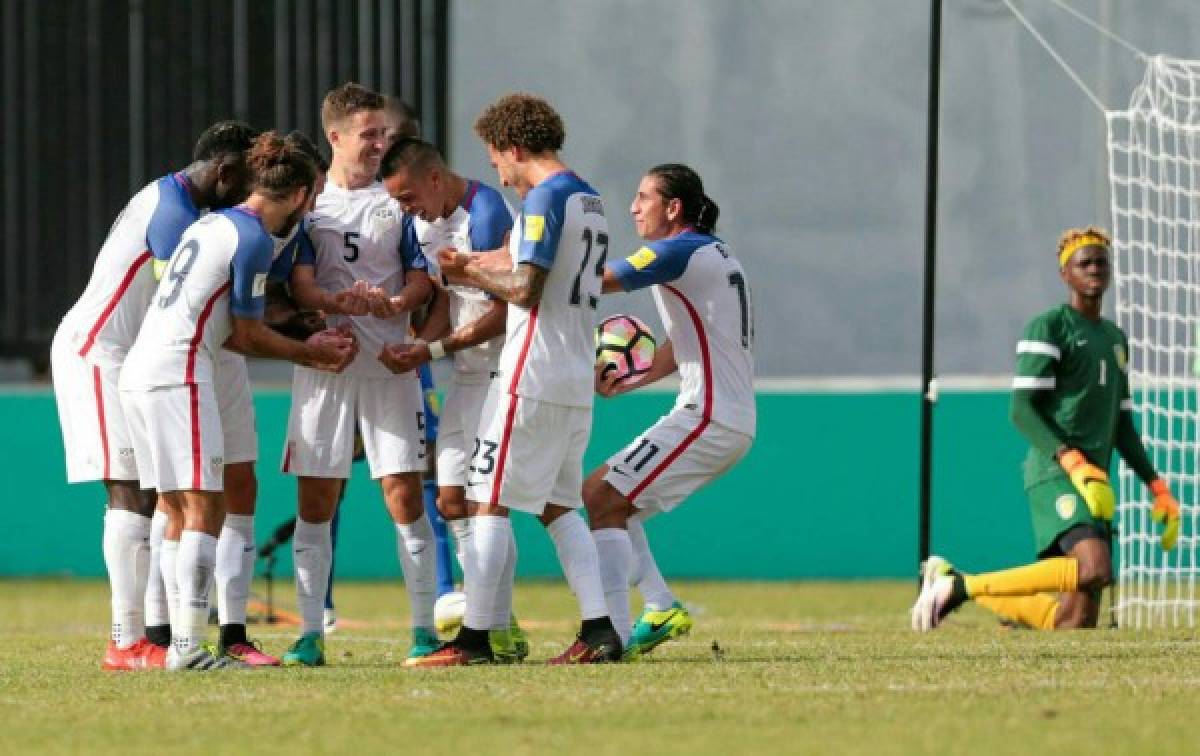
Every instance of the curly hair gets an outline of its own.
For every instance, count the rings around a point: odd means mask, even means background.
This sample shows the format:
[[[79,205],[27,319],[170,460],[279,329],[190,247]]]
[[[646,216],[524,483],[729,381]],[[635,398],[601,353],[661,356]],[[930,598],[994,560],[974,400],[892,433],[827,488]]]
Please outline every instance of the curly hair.
[[[1057,256],[1061,267],[1065,265],[1064,254],[1070,247],[1072,252],[1082,246],[1090,246],[1090,244],[1080,242],[1089,242],[1107,247],[1111,247],[1111,240],[1106,230],[1093,226],[1089,226],[1085,228],[1069,228],[1061,235],[1057,247]]]
[[[247,163],[252,175],[252,183],[255,190],[277,199],[299,188],[312,187],[316,179],[316,166],[306,152],[294,142],[284,138],[274,131],[266,131],[256,138],[247,156]]]
[[[329,91],[323,100],[321,111],[322,125],[325,131],[329,131],[335,125],[363,110],[383,110],[385,106],[384,97],[378,93],[354,82],[347,82]]]
[[[473,129],[483,141],[494,149],[502,151],[519,146],[536,154],[561,149],[565,140],[565,130],[561,117],[544,99],[528,93],[512,93],[501,98],[486,108],[477,119]]]

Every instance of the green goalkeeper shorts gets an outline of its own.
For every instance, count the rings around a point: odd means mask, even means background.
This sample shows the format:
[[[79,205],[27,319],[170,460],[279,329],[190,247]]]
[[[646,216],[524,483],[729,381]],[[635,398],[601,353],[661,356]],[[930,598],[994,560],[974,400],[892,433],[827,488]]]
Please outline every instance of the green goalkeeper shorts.
[[[1093,517],[1085,502],[1069,479],[1065,475],[1054,477],[1036,484],[1027,490],[1038,558],[1047,558],[1063,555],[1058,542],[1063,534],[1079,525],[1092,526],[1099,533],[1107,533],[1107,524]]]

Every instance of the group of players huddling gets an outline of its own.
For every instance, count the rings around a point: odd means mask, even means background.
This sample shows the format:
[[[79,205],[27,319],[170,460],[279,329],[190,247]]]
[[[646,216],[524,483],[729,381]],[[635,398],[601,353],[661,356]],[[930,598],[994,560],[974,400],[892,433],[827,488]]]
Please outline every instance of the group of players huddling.
[[[501,181],[523,199],[515,219],[498,190],[452,172],[436,148],[390,122],[387,98],[351,82],[327,93],[320,116],[333,155],[328,165],[309,139],[222,121],[201,134],[190,165],[148,185],[130,200],[103,245],[86,289],[54,334],[52,365],[70,482],[103,480],[108,493],[102,548],[112,593],[112,634],[101,665],[107,669],[220,669],[325,663],[323,610],[332,561],[331,521],[351,466],[357,434],[392,519],[413,621],[406,666],[443,666],[520,661],[529,650],[511,609],[517,549],[508,517],[511,509],[537,516],[551,538],[583,619],[576,641],[550,663],[591,663],[632,659],[691,628],[692,620],[667,586],[650,551],[641,522],[673,507],[744,457],[755,435],[751,307],[744,269],[714,232],[718,211],[695,172],[680,163],[656,166],[640,180],[630,212],[645,246],[611,263],[604,202],[558,155],[566,136],[561,118],[544,99],[508,94],[485,109],[474,126]],[[293,554],[302,634],[278,660],[246,637],[246,615],[254,557],[257,438],[245,355],[295,362],[283,471],[299,480]],[[430,467],[418,366],[444,356],[453,359],[436,456],[439,509],[454,535],[467,599],[462,625],[453,641],[439,645],[433,626],[435,591],[433,532],[422,502],[420,475]],[[628,380],[595,369],[594,327],[600,296],[650,287],[666,332],[647,374]],[[682,384],[674,409],[585,479],[581,462],[590,435],[593,395],[616,396],[678,372]],[[206,643],[210,591],[216,596],[220,642]],[[646,606],[635,623],[629,611],[629,586],[638,585]]]

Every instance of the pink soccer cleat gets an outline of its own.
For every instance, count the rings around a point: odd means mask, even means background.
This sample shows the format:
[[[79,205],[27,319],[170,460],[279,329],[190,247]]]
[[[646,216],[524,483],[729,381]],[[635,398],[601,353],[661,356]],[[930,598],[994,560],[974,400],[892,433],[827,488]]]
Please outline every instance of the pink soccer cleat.
[[[236,643],[224,649],[224,654],[254,667],[280,666],[280,660],[262,651],[254,641],[247,643]]]

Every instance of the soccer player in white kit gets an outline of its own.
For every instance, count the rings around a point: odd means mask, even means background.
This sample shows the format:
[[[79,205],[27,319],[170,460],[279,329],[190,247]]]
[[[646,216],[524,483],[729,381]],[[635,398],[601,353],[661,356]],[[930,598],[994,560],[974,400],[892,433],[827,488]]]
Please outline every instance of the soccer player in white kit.
[[[441,411],[437,447],[437,508],[455,537],[460,565],[472,557],[470,515],[465,500],[467,470],[490,382],[497,369],[504,338],[507,304],[478,289],[463,284],[439,284],[434,305],[412,344],[385,346],[383,362],[396,373],[412,370],[434,359],[450,355],[454,365]],[[506,246],[512,226],[512,212],[500,192],[480,181],[462,177],[449,168],[436,147],[418,138],[399,139],[386,153],[380,169],[385,188],[415,220],[416,234],[423,249],[433,251],[450,247],[469,253],[491,252]],[[492,633],[492,647],[499,657],[524,658],[529,647],[520,628],[513,623]],[[501,585],[511,587],[517,547],[513,540]],[[435,258],[430,258],[430,274],[436,282],[441,278]],[[511,598],[501,598],[498,605],[511,606]]]
[[[341,369],[354,355],[354,340],[330,330],[302,342],[288,339],[267,328],[262,321],[264,289],[275,248],[272,233],[281,234],[298,221],[313,189],[317,171],[307,156],[270,131],[258,137],[245,159],[252,176],[252,193],[243,204],[205,216],[188,227],[161,280],[136,340],[125,361],[118,384],[142,484],[153,486],[171,508],[183,510],[184,526],[175,562],[179,601],[172,609],[172,646],[165,661],[168,669],[214,669],[245,665],[231,656],[214,656],[203,644],[208,618],[208,592],[216,560],[217,538],[223,523],[224,440],[215,387],[216,356],[223,346],[246,355],[279,358],[331,370]]]
[[[577,640],[551,663],[587,663],[619,660],[621,643],[608,616],[599,577],[595,545],[580,514],[583,456],[590,432],[593,395],[594,325],[608,240],[603,204],[598,194],[558,158],[565,136],[561,118],[545,100],[524,93],[505,96],[487,108],[474,125],[503,184],[514,187],[523,199],[520,217],[511,235],[512,271],[491,270],[481,264],[480,257],[450,247],[437,253],[442,272],[450,280],[472,285],[508,302],[505,344],[476,436],[467,485],[468,506],[476,508],[472,538],[476,554],[466,562],[467,613],[457,638],[415,666],[446,666],[495,662],[488,631],[508,624],[512,607],[496,605],[512,592],[501,589],[512,544],[509,509],[537,515],[552,538],[569,585],[579,601],[583,623]]]
[[[364,291],[370,303],[370,315],[329,317],[331,325],[351,325],[362,351],[342,375],[329,375],[297,367],[282,471],[298,476],[298,515],[293,542],[298,602],[302,619],[301,635],[283,657],[284,665],[317,666],[324,664],[324,604],[332,555],[330,524],[343,483],[350,473],[356,424],[360,429],[371,475],[380,481],[387,509],[395,524],[399,555],[412,610],[414,637],[409,656],[425,654],[437,648],[433,620],[435,569],[432,528],[424,510],[420,474],[427,466],[422,392],[416,374],[395,375],[379,361],[384,346],[408,340],[410,311],[425,304],[432,289],[411,221],[376,179],[386,145],[382,95],[350,82],[325,95],[321,118],[333,153],[327,183],[306,226],[316,252],[315,266],[298,265],[291,279],[298,304],[315,308],[314,297],[351,287]]]
[[[151,487],[139,483],[132,444],[116,390],[120,368],[134,342],[157,285],[152,268],[156,261],[169,259],[185,229],[199,216],[202,208],[224,208],[244,199],[248,186],[243,154],[257,132],[244,124],[224,120],[206,129],[195,146],[192,163],[184,170],[159,178],[138,192],[119,215],[101,249],[85,291],[58,326],[51,348],[52,374],[66,453],[68,482],[104,481],[108,496],[102,549],[112,591],[112,633],[102,663],[104,669],[121,670],[163,666],[166,650],[147,640],[144,598],[150,564],[149,540],[156,496]],[[149,625],[161,621],[151,616]]]
[[[597,380],[597,391],[606,398],[648,385],[678,371],[682,383],[674,409],[591,474],[583,486],[583,496],[596,543],[608,610],[626,645],[625,657],[629,660],[690,629],[693,621],[665,584],[650,551],[641,523],[653,514],[670,511],[699,488],[726,472],[748,452],[756,430],[756,410],[753,383],[753,312],[744,270],[725,242],[713,235],[719,207],[705,194],[699,175],[683,164],[664,164],[651,169],[641,180],[631,208],[638,234],[648,243],[629,256],[606,265],[603,282],[604,293],[632,291],[650,286],[666,333],[648,373],[633,381],[617,383],[615,374]],[[629,609],[630,567],[646,602],[646,609],[631,631]]]

